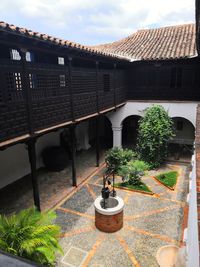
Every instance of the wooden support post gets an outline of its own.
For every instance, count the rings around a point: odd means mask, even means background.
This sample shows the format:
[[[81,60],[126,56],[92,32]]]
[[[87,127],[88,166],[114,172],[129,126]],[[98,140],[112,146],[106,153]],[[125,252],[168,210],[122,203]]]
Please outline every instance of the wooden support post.
[[[96,118],[96,167],[99,167],[100,151],[100,142],[99,127],[100,129],[99,124],[99,120],[100,122],[99,118],[100,119],[98,115]]]
[[[70,131],[71,147],[71,153],[72,169],[72,184],[73,186],[77,186],[76,168],[75,160],[76,158],[76,145],[75,130],[75,126],[74,124],[70,127]]]
[[[117,85],[116,80],[116,69],[117,65],[118,64],[114,63],[114,105],[116,110],[116,83]]]
[[[99,63],[100,62],[96,61],[96,99],[97,113],[99,113],[99,91],[98,93],[99,89]]]
[[[72,89],[72,57],[68,57],[68,62],[69,66],[68,64],[69,78],[69,89],[70,101],[71,115],[72,121],[75,121],[74,108],[73,90]]]
[[[28,150],[29,160],[31,168],[31,174],[32,184],[33,190],[34,204],[39,211],[41,211],[40,204],[39,191],[37,178],[36,167],[36,151],[35,147],[36,139],[30,139],[32,140],[28,141]]]

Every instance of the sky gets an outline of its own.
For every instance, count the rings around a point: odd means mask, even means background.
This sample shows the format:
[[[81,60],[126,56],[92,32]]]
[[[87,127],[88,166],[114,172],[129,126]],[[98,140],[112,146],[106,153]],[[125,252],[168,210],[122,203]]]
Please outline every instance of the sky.
[[[0,20],[18,26],[27,28],[39,32],[48,34],[62,39],[69,40],[83,44],[91,45],[116,41],[129,35],[139,29],[148,28],[155,28],[159,27],[195,22],[195,0],[1,0],[0,7]]]

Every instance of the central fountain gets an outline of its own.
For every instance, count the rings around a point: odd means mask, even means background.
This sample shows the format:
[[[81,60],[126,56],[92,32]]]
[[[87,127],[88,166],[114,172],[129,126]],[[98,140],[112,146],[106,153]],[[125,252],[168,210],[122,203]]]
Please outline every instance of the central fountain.
[[[111,183],[109,179],[109,175],[104,175],[103,180],[103,188],[101,192],[101,196],[97,197],[94,203],[95,211],[95,224],[98,229],[104,232],[110,233],[115,232],[119,230],[123,227],[123,215],[124,203],[123,199],[117,196],[116,197],[116,192],[114,189],[114,174],[112,174],[113,176],[113,183],[112,190],[109,189]]]

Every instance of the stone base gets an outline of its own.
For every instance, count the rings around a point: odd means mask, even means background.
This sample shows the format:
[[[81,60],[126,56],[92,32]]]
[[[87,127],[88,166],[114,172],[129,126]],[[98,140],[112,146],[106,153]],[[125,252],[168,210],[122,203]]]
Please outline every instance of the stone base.
[[[118,213],[119,214],[111,215],[106,215],[102,214],[95,210],[95,226],[101,231],[109,233],[115,232],[119,230],[123,227],[123,210]]]

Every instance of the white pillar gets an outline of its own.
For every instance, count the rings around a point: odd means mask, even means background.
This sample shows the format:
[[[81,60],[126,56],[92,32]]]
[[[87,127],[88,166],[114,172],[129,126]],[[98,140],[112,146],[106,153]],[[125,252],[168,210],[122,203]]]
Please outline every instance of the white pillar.
[[[113,147],[121,147],[122,145],[122,126],[114,126],[112,127],[113,133]]]

